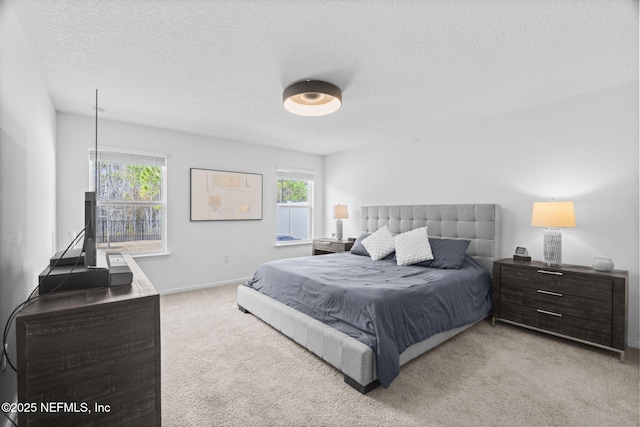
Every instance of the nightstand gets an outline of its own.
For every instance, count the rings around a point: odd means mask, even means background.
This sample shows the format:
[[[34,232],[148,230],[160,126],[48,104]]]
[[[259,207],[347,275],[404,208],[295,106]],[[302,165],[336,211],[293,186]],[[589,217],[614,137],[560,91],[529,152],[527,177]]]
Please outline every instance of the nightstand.
[[[353,247],[354,241],[339,240],[330,238],[319,238],[317,239],[313,239],[313,255],[318,255],[348,251]]]
[[[623,360],[626,347],[628,291],[628,271],[616,270],[609,272],[599,272],[590,267],[564,264],[549,266],[542,262],[524,262],[504,259],[493,263],[493,322],[498,321],[508,323],[584,343],[620,353],[620,359]]]

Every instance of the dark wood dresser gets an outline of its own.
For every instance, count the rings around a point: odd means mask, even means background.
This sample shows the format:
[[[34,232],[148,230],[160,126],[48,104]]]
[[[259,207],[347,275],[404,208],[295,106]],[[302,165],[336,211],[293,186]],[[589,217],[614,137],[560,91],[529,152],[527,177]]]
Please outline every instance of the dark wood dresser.
[[[41,296],[21,311],[16,320],[18,377],[18,402],[29,410],[19,412],[19,426],[127,425],[138,426],[157,426],[161,425],[160,340],[160,317],[159,294],[132,258],[125,255],[125,259],[133,273],[133,283],[129,285],[48,294]]]
[[[599,272],[590,267],[563,264],[555,266],[548,266],[540,261],[525,262],[503,259],[494,263],[493,272],[493,322],[500,321],[521,326],[618,352],[622,361],[626,347],[628,290],[628,272],[620,270],[609,272]]]

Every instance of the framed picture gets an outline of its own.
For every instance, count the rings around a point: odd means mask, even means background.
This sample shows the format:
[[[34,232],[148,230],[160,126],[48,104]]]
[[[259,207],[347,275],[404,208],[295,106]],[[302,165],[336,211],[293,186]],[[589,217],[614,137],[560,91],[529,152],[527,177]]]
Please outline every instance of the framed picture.
[[[256,174],[204,169],[190,168],[191,193],[190,202],[190,221],[240,220],[262,220],[262,195],[263,191],[262,174]]]

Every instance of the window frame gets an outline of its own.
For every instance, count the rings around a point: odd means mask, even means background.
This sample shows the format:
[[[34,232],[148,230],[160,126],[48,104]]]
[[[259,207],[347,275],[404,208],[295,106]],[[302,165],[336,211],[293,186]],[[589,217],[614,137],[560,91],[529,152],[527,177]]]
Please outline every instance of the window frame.
[[[278,182],[283,176],[289,179],[301,178],[305,178],[307,182],[308,198],[307,206],[303,206],[287,203],[278,203],[276,196],[276,234],[275,232],[276,239],[274,245],[279,246],[307,245],[313,242],[314,236],[314,213],[315,205],[314,201],[315,193],[315,174],[313,171],[288,168],[276,168],[276,191]],[[301,240],[277,241],[277,232],[278,216],[277,211],[279,207],[284,207],[300,209],[306,209],[308,212],[308,239]]]
[[[97,207],[119,206],[126,207],[149,206],[160,206],[162,211],[161,218],[161,247],[156,250],[124,251],[133,257],[143,257],[163,255],[169,254],[168,249],[168,226],[167,222],[168,214],[168,204],[167,200],[168,192],[167,186],[168,180],[168,156],[162,153],[133,150],[116,147],[102,147],[98,149],[98,159],[103,152],[133,159],[137,158],[149,158],[164,159],[164,165],[160,164],[162,173],[161,177],[162,181],[161,188],[160,200],[154,201],[100,201],[96,195],[96,203]],[[90,171],[89,175],[90,181],[89,185],[90,191],[96,191],[95,186],[95,148],[89,149],[89,165]],[[126,162],[122,164],[140,165],[144,163]]]

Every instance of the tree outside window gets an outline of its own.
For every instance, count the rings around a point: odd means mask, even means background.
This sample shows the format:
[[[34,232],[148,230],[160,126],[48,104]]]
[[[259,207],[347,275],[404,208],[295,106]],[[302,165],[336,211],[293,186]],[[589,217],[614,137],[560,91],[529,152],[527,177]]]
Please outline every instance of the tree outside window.
[[[98,180],[93,180],[97,185],[97,202],[96,231],[97,247],[107,252],[142,253],[166,252],[166,220],[165,185],[166,160],[162,157],[100,151],[98,155]],[[92,171],[95,175],[95,163],[91,163]]]

